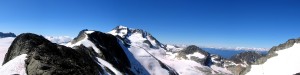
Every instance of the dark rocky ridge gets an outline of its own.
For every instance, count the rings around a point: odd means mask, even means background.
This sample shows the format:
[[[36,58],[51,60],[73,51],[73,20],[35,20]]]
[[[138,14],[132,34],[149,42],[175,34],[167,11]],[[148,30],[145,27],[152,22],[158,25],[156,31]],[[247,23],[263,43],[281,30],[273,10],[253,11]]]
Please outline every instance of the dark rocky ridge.
[[[64,75],[68,74],[79,75],[85,75],[83,74],[92,75],[99,75],[99,73],[104,74],[103,69],[93,60],[95,59],[88,54],[90,54],[92,50],[89,50],[83,46],[79,46],[78,49],[74,49],[52,43],[43,37],[35,34],[29,33],[25,33],[20,35],[13,41],[13,42],[8,51],[6,54],[5,59],[3,64],[14,58],[19,55],[23,54],[27,54],[27,60],[26,58],[25,63],[26,73],[29,75],[39,75],[43,74],[48,75],[55,75],[59,74]]]
[[[6,33],[0,32],[0,38],[11,37],[16,37],[16,35],[15,34],[10,32],[8,33]]]
[[[110,63],[120,71],[124,73],[130,74],[134,74],[130,69],[131,67],[130,62],[127,56],[119,44],[117,38],[116,38],[112,35],[103,33],[101,32],[96,31],[92,33],[87,35],[88,39],[94,43],[101,51],[99,55],[99,57],[109,62]],[[121,62],[123,63],[118,63]]]

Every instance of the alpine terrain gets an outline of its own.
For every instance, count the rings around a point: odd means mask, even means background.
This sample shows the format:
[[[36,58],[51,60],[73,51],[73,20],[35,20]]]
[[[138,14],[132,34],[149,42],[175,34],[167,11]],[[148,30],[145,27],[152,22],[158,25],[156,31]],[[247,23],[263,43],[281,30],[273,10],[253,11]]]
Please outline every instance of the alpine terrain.
[[[0,68],[1,75],[9,75],[13,74],[28,75],[279,75],[288,75],[300,73],[300,60],[297,60],[300,46],[300,39],[292,39],[283,44],[273,47],[266,55],[253,51],[248,51],[237,54],[228,59],[216,54],[212,54],[201,48],[195,45],[183,46],[171,45],[162,43],[149,33],[141,29],[130,28],[123,26],[118,26],[108,32],[102,32],[94,30],[88,30],[86,29],[79,32],[78,36],[71,40],[70,37],[63,37],[59,39],[52,37],[46,37],[32,33],[23,33],[14,38],[11,38],[11,42],[7,42],[5,46],[6,48],[1,48],[1,53],[7,53],[2,55],[3,64]],[[3,44],[2,38],[0,40]],[[1,43],[0,46],[4,47]]]

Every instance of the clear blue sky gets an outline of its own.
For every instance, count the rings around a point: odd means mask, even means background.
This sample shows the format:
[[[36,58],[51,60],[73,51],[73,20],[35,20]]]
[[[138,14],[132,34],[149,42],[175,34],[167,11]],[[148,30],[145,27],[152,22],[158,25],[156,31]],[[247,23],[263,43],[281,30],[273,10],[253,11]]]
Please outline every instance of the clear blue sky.
[[[130,27],[143,29],[149,32],[159,40],[164,43],[179,44],[192,44],[208,46],[214,46],[233,47],[237,46],[254,47],[262,47],[269,48],[275,45],[282,43],[291,38],[295,38],[300,37],[300,0],[125,0],[48,0],[0,0],[0,31],[5,32],[14,32],[18,34],[25,32],[31,32],[43,35],[58,36],[64,35],[71,36],[76,36],[80,30],[85,29],[99,30],[100,31],[106,32],[118,25],[124,25]]]

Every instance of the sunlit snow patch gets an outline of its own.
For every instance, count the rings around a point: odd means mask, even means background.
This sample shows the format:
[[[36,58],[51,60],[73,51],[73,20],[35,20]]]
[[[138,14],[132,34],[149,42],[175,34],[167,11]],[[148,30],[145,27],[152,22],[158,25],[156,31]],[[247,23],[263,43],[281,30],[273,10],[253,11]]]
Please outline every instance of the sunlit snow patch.
[[[277,51],[275,52],[279,55],[274,57],[273,57],[267,60],[264,64],[258,65],[251,65],[252,68],[251,69],[246,75],[292,75],[300,72],[300,59],[299,61],[300,53],[300,43],[295,43],[292,47],[285,49]]]
[[[1,75],[14,75],[12,74],[26,75],[25,61],[27,54],[24,54],[20,55],[11,60],[5,64],[0,68],[0,71]]]

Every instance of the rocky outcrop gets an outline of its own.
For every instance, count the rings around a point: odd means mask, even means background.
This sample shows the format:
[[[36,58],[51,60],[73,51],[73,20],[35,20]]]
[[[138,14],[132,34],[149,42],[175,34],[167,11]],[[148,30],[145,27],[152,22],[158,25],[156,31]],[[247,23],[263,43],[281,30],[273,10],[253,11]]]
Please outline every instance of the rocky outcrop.
[[[0,38],[11,37],[16,37],[16,35],[15,34],[10,32],[8,33],[6,33],[0,32]]]
[[[203,50],[197,46],[195,45],[191,45],[187,47],[180,51],[179,54],[191,54],[195,52],[199,52],[204,55],[207,56],[209,55],[209,53]]]
[[[227,60],[225,59],[224,58],[220,56],[215,54],[212,54],[210,55],[213,65],[215,65],[219,67],[224,67],[224,60]]]
[[[93,57],[92,56],[88,54],[92,54],[95,52],[89,52],[93,50],[87,50],[89,49],[79,45],[78,49],[74,49],[52,43],[43,37],[35,34],[29,33],[25,33],[20,35],[19,35],[13,42],[8,51],[6,54],[4,64],[10,60],[22,54],[26,54],[28,55],[26,60],[25,61],[26,73],[29,75],[43,75],[41,74],[50,75],[54,75],[58,74],[67,75],[65,74],[81,75],[86,74],[91,75],[95,75],[104,74],[103,69],[101,69],[99,65],[95,62]]]
[[[250,70],[251,66],[249,65],[251,65],[255,62],[260,58],[264,56],[263,55],[257,52],[253,51],[245,51],[247,52],[243,52],[235,55],[231,57],[228,61],[229,62],[231,62],[226,64],[236,64],[238,65],[228,66],[226,67],[230,70],[231,70],[234,75],[243,75]]]
[[[201,58],[193,56],[190,57],[190,59],[199,63],[206,66],[210,66],[212,63],[210,55],[211,54],[194,45],[191,45],[178,52],[177,58],[178,57],[179,58],[188,59],[187,55],[196,53],[197,52],[203,55],[205,57]]]

